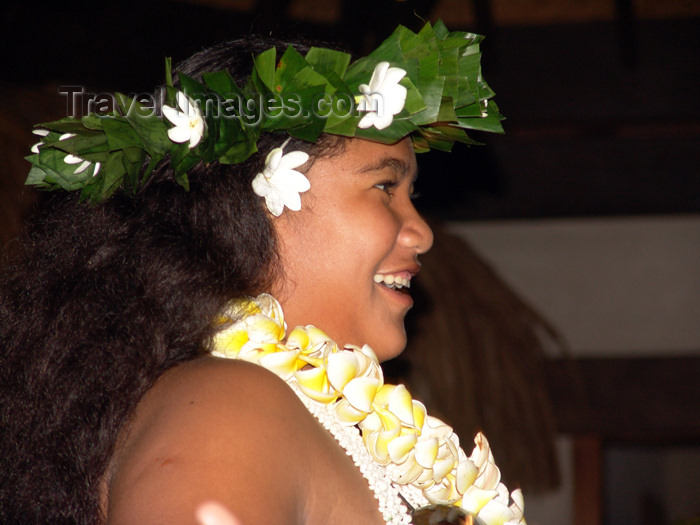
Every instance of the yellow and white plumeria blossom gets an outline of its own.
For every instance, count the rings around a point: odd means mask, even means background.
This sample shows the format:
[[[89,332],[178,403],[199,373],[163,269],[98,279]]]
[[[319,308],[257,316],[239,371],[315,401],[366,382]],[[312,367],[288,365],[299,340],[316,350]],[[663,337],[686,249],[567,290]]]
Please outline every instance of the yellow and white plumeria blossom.
[[[264,197],[269,211],[276,217],[280,216],[285,206],[294,211],[299,211],[301,207],[301,199],[299,193],[307,191],[311,186],[306,176],[294,169],[308,162],[309,157],[307,153],[300,151],[293,151],[285,154],[283,149],[291,139],[287,139],[282,146],[272,149],[266,158],[263,172],[258,173],[252,183],[254,191],[258,196]]]
[[[226,327],[217,333],[213,341],[214,349],[211,354],[219,357],[232,358],[258,363],[261,357],[278,352],[277,346],[285,337],[286,326],[280,305],[275,299],[268,295],[261,295],[254,301],[243,301],[231,306],[219,322]]]
[[[408,73],[404,69],[390,66],[389,62],[384,61],[377,64],[371,77],[369,85],[361,84],[359,88],[361,95],[356,98],[358,102],[358,110],[366,113],[358,124],[359,128],[365,129],[373,126],[379,130],[386,129],[393,121],[394,115],[400,113],[406,103],[407,89],[398,83]]]
[[[342,349],[325,333],[314,326],[296,327],[288,336],[281,306],[271,295],[263,294],[256,298],[240,301],[230,306],[220,320],[223,327],[213,340],[212,355],[256,362],[297,386],[305,395],[319,403],[333,406],[337,420],[348,427],[358,426],[367,450],[376,463],[385,467],[390,477],[397,486],[408,485],[418,488],[429,502],[458,506],[481,519],[487,525],[525,525],[523,496],[519,489],[510,493],[500,479],[500,474],[484,434],[477,434],[472,454],[467,457],[451,427],[437,418],[427,415],[425,406],[412,398],[405,386],[385,384],[382,370],[375,354],[369,346],[360,347],[349,345]]]
[[[174,126],[168,130],[168,136],[172,142],[181,143],[189,142],[188,146],[190,150],[198,145],[204,134],[206,127],[201,111],[195,102],[182,92],[178,90],[176,98],[180,110],[164,105],[162,109],[164,115]]]

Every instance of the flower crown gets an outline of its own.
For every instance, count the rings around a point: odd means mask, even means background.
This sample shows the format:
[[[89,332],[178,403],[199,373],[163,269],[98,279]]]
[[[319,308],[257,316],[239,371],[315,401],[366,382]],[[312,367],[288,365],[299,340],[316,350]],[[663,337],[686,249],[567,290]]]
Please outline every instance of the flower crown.
[[[241,163],[257,151],[258,138],[262,132],[284,132],[295,138],[315,143],[321,133],[361,138],[391,144],[410,134],[417,153],[435,149],[450,151],[454,143],[479,144],[468,136],[465,129],[502,133],[501,117],[490,89],[481,76],[479,44],[483,36],[464,32],[449,32],[443,23],[427,24],[416,34],[402,25],[372,53],[351,63],[350,54],[314,46],[303,56],[290,45],[279,58],[274,47],[255,56],[253,70],[244,85],[239,87],[227,70],[202,74],[202,83],[179,72],[180,91],[173,86],[170,59],[166,59],[165,103],[161,113],[121,93],[115,94],[118,110],[107,114],[90,113],[80,118],[70,117],[38,125],[34,133],[42,137],[26,158],[32,165],[26,184],[48,189],[81,190],[81,198],[100,203],[120,187],[133,194],[146,181],[157,164],[169,157],[177,182],[188,189],[187,171],[200,162]]]

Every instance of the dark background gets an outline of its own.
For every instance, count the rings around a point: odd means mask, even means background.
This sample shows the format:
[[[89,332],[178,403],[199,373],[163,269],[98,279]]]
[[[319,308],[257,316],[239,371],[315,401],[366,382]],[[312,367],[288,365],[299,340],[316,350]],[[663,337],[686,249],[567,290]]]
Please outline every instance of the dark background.
[[[609,0],[609,16],[566,19],[566,6],[555,21],[529,22],[539,0],[513,1],[508,24],[500,23],[492,1],[476,0],[451,3],[456,20],[445,19],[449,28],[487,33],[483,47],[483,71],[506,118],[504,136],[478,136],[487,146],[468,148],[458,144],[452,155],[436,154],[420,156],[419,208],[443,219],[474,219],[692,213],[700,211],[699,143],[700,121],[698,54],[700,47],[700,5],[678,0],[678,13],[663,17],[642,16],[632,0]],[[26,149],[34,141],[29,128],[34,121],[64,116],[65,99],[57,95],[57,85],[84,85],[88,91],[150,92],[163,81],[163,56],[172,56],[175,61],[220,40],[254,32],[296,37],[300,35],[343,43],[352,51],[363,53],[385,38],[399,22],[417,30],[436,10],[440,1],[336,0],[331,20],[316,21],[293,15],[293,1],[103,1],[15,2],[4,8],[0,30],[0,81],[4,110],[12,116],[1,131],[12,134]],[[14,161],[3,168],[5,203],[11,203],[19,191],[25,202],[31,199],[21,187],[25,166]]]

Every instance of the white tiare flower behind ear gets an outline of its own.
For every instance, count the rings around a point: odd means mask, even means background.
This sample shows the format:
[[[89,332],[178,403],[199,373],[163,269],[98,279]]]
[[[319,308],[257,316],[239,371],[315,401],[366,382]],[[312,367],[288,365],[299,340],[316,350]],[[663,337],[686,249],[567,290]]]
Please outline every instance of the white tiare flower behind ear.
[[[378,63],[373,72],[369,85],[361,84],[358,89],[363,94],[359,96],[358,110],[366,113],[360,121],[358,127],[364,129],[373,126],[380,131],[391,125],[394,115],[400,113],[404,106],[407,94],[407,89],[399,83],[406,74],[404,69],[390,66],[388,61]]]
[[[306,191],[310,188],[310,183],[304,175],[294,169],[306,163],[309,157],[307,153],[300,151],[294,151],[284,154],[283,150],[290,138],[281,147],[275,148],[267,155],[263,172],[258,173],[252,183],[254,192],[259,196],[264,197],[269,211],[278,218],[286,205],[290,210],[297,211],[301,209],[301,199],[299,193]]]
[[[162,109],[164,115],[175,127],[168,129],[168,136],[173,142],[180,143],[189,142],[189,149],[195,148],[203,136],[205,129],[205,123],[200,110],[196,104],[187,96],[183,92],[177,91],[177,101],[180,111],[168,106],[164,105]]]

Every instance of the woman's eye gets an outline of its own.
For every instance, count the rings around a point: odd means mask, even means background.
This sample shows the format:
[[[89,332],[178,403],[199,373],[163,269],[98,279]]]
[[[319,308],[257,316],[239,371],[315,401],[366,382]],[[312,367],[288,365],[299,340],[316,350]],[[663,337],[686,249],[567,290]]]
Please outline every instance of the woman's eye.
[[[396,183],[392,181],[387,181],[377,184],[375,184],[374,187],[381,190],[390,195],[391,195],[396,185]]]

